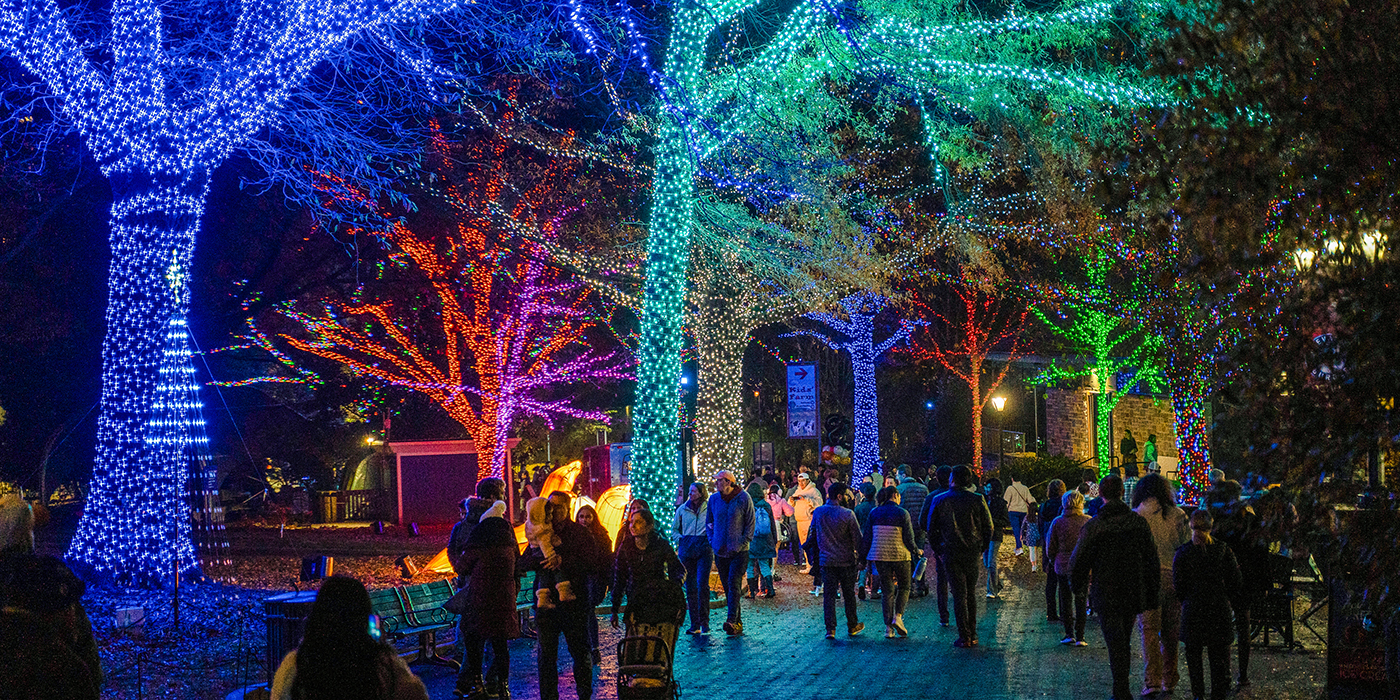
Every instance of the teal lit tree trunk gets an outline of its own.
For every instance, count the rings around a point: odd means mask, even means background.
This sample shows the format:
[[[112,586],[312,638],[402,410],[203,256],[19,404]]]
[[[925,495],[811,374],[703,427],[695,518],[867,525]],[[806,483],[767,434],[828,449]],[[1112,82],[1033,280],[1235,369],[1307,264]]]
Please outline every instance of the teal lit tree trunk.
[[[652,209],[649,222],[646,279],[641,318],[641,334],[638,359],[632,481],[632,496],[645,499],[663,512],[677,499],[680,480],[679,463],[679,416],[678,385],[684,339],[683,326],[690,248],[690,229],[694,222],[696,165],[682,127],[668,118],[663,124],[659,136]],[[669,535],[671,517],[658,518],[658,525]]]

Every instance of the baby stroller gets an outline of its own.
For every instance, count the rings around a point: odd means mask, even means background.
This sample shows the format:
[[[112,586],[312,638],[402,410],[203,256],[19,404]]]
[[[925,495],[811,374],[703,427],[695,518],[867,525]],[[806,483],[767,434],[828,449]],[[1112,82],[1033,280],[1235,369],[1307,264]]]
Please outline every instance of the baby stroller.
[[[671,700],[680,698],[680,690],[673,677],[672,653],[664,639],[654,636],[623,637],[618,643],[617,652],[618,673],[617,680],[617,700]]]

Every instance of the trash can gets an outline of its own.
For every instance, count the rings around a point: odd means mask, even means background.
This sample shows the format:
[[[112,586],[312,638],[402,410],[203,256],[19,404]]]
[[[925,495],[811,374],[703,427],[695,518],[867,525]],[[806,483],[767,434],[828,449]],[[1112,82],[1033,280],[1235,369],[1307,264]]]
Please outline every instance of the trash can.
[[[316,591],[303,591],[275,595],[264,600],[266,627],[267,654],[266,659],[268,675],[267,682],[271,684],[276,671],[284,656],[298,646],[305,632],[307,618],[317,595]]]

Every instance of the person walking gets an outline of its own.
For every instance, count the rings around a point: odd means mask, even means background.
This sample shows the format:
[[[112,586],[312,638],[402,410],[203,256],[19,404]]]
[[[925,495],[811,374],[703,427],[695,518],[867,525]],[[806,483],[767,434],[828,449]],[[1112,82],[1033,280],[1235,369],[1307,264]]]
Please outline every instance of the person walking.
[[[1089,601],[1100,620],[1103,635],[1108,648],[1113,700],[1132,700],[1129,686],[1132,628],[1137,615],[1157,605],[1160,584],[1160,565],[1151,528],[1145,519],[1123,502],[1124,492],[1121,478],[1111,474],[1100,481],[1098,491],[1106,502],[1099,514],[1085,524],[1071,557],[1071,583],[1077,591],[1089,590]]]
[[[1189,677],[1193,698],[1205,698],[1205,682],[1202,664],[1202,651],[1207,652],[1211,673],[1210,700],[1224,700],[1230,693],[1229,648],[1235,634],[1231,624],[1232,601],[1237,601],[1242,587],[1241,571],[1232,551],[1222,542],[1215,540],[1211,533],[1215,523],[1209,510],[1202,508],[1192,513],[1189,521],[1191,540],[1176,550],[1173,567],[1174,587],[1182,603],[1182,638],[1185,643]]]
[[[1178,658],[1180,609],[1172,579],[1172,563],[1176,550],[1191,538],[1185,512],[1177,506],[1170,484],[1160,474],[1150,473],[1140,479],[1132,495],[1133,510],[1146,520],[1152,531],[1160,567],[1158,601],[1138,617],[1138,628],[1142,638],[1144,663],[1144,687],[1142,695],[1169,694],[1179,682],[1179,662]]]
[[[572,660],[574,681],[579,700],[592,700],[593,683],[587,619],[594,611],[586,597],[576,597],[570,601],[561,601],[549,608],[538,606],[540,597],[537,590],[535,612],[538,628],[537,651],[537,668],[539,695],[542,700],[559,700],[558,653],[559,637],[563,636]],[[538,548],[528,548],[516,566],[524,571],[547,569],[555,572],[559,580],[584,581],[598,569],[598,556],[592,535],[583,527],[569,518],[571,497],[567,493],[556,492],[550,495],[546,504],[547,514],[552,520],[552,531],[561,540],[552,557],[545,559]],[[536,586],[541,585],[537,575]]]
[[[513,529],[505,520],[506,506],[505,501],[497,501],[483,515],[469,537],[458,559],[459,570],[466,582],[456,608],[461,616],[458,627],[465,663],[460,672],[454,694],[468,699],[509,698],[509,657],[508,640],[520,636],[519,617],[516,608],[518,581],[515,571],[518,551]],[[488,641],[492,650],[491,664],[483,681],[482,670],[485,648]]]
[[[983,554],[983,565],[986,570],[986,599],[998,599],[1004,585],[999,576],[999,553],[1004,540],[1005,531],[1009,526],[1007,503],[1002,495],[1003,489],[1001,481],[995,477],[987,481],[985,488],[986,500],[993,522],[992,536]]]
[[[863,528],[864,538],[862,550],[867,561],[873,562],[880,578],[882,594],[882,609],[888,638],[909,636],[903,617],[910,596],[912,561],[923,554],[916,543],[910,514],[901,506],[901,495],[896,487],[886,487],[877,494],[878,506],[870,512],[867,525]]]
[[[580,507],[575,515],[575,521],[586,528],[592,536],[598,556],[598,568],[589,579],[586,586],[589,602],[596,609],[603,601],[610,586],[614,564],[614,551],[612,539],[593,506],[585,504]],[[600,666],[601,659],[598,618],[596,614],[588,616],[589,630],[589,640],[592,648],[591,661],[594,666]]]
[[[727,619],[723,627],[726,633],[735,636],[743,634],[740,603],[744,573],[747,568],[750,546],[755,530],[755,506],[748,494],[739,488],[732,472],[724,470],[715,474],[716,493],[711,494],[708,500],[706,516],[707,535],[714,554],[727,602]]]
[[[797,524],[798,542],[794,554],[795,558],[801,556],[807,541],[814,510],[822,505],[823,501],[821,493],[812,482],[810,475],[806,472],[801,472],[797,478],[797,486],[789,496],[788,499],[794,510],[794,516]],[[795,561],[803,566],[800,573],[807,574],[811,572],[811,562],[803,560]]]
[[[1056,589],[1059,617],[1063,624],[1065,634],[1060,643],[1065,645],[1086,646],[1084,635],[1087,619],[1087,609],[1086,592],[1071,585],[1071,561],[1074,548],[1084,527],[1091,519],[1084,512],[1084,496],[1077,489],[1061,495],[1062,512],[1052,523],[1046,548],[1050,563],[1047,573],[1056,583]]]
[[[1024,543],[1022,537],[1022,528],[1030,511],[1031,513],[1037,502],[1030,492],[1029,488],[1019,481],[1019,477],[1015,472],[1009,471],[1008,476],[1010,483],[1006,488],[1005,497],[1008,513],[1008,519],[1015,543],[1014,556],[1021,556],[1024,550]]]
[[[709,634],[709,606],[710,596],[709,579],[713,561],[713,552],[707,534],[708,495],[704,484],[698,481],[691,484],[687,500],[676,511],[673,524],[673,531],[678,538],[679,556],[685,569],[685,591],[690,622],[687,634]]]
[[[1062,500],[1066,490],[1066,484],[1060,479],[1053,479],[1047,485],[1047,497],[1045,502],[1040,505],[1038,523],[1042,545],[1042,567],[1046,574],[1045,593],[1047,622],[1058,622],[1062,613],[1058,605],[1060,578],[1056,571],[1054,556],[1049,553],[1049,538],[1054,519],[1060,516],[1062,509]]]
[[[307,619],[305,632],[297,649],[287,653],[274,674],[270,695],[273,700],[299,700],[306,698],[348,700],[428,700],[428,694],[423,683],[388,643],[378,638],[376,630],[365,623],[373,618],[369,594],[361,582],[345,576],[330,576],[322,582]]]
[[[965,465],[960,465],[951,471],[951,488],[935,498],[930,516],[929,541],[940,553],[944,560],[952,594],[954,615],[958,627],[959,637],[953,644],[958,648],[979,646],[976,623],[977,601],[975,596],[979,559],[991,542],[993,529],[992,518],[985,499],[969,489],[973,482],[973,472]]]
[[[848,634],[854,637],[862,632],[865,626],[858,621],[855,586],[857,568],[863,564],[861,558],[862,534],[853,510],[853,499],[847,486],[836,481],[828,488],[826,503],[814,510],[809,540],[814,543],[808,550],[817,552],[817,562],[821,569],[823,585],[823,612],[827,639],[834,639],[836,628],[835,599],[839,591],[844,597],[845,611]]]
[[[901,478],[898,486],[899,504],[911,516],[911,523],[923,510],[923,506],[929,495],[929,490],[927,486],[916,478],[908,474],[908,465],[901,465]],[[921,597],[928,595],[929,589],[923,575],[913,581],[913,592]],[[916,545],[920,551],[926,549],[926,531],[922,528],[913,528]],[[922,573],[927,574],[927,568]]]
[[[867,479],[860,484],[859,491],[862,497],[853,510],[863,533],[867,531],[869,515],[876,508],[876,496],[879,489],[872,482]],[[866,600],[868,591],[870,596],[878,595],[878,576],[873,569],[873,564],[867,560],[867,564],[858,570],[857,583],[857,595],[860,600]]]
[[[665,640],[670,651],[674,652],[680,624],[686,616],[686,602],[682,587],[685,572],[683,564],[667,540],[655,533],[655,517],[649,510],[636,511],[627,525],[634,536],[629,546],[617,552],[612,587],[612,610],[611,627],[619,628],[619,613],[622,597],[626,593],[627,605],[625,619],[627,636],[655,636]]]
[[[949,596],[951,587],[945,559],[940,548],[932,536],[932,515],[934,499],[948,490],[951,483],[952,468],[945,465],[936,469],[930,495],[925,501],[917,522],[919,528],[925,535],[925,540],[928,544],[926,551],[930,553],[936,577],[936,586],[937,602],[941,626],[946,627],[950,625]]]
[[[467,543],[482,517],[495,503],[505,498],[505,481],[499,478],[490,477],[480,480],[476,485],[476,495],[459,501],[460,519],[450,532],[447,553],[449,562],[457,576],[455,588],[459,590],[467,589],[469,582],[469,572],[463,568],[461,563]],[[456,689],[463,693],[482,686],[480,658],[474,667],[466,654],[468,650],[465,645],[458,645],[460,666]],[[466,618],[458,617],[458,633],[460,640],[472,636],[462,628]]]
[[[772,575],[772,563],[777,553],[779,523],[766,499],[764,491],[765,487],[755,483],[748,486],[747,492],[754,505],[755,522],[753,539],[750,544],[749,559],[750,572],[747,580],[748,598],[755,598],[761,592],[765,598],[775,597]]]
[[[780,484],[773,482],[767,488],[766,499],[774,515],[776,522],[779,526],[778,545],[780,550],[790,546],[791,542],[797,539],[796,526],[793,508],[782,495]],[[774,580],[781,580],[775,570]],[[776,567],[777,561],[776,555],[772,563]],[[800,552],[800,542],[798,546]],[[793,563],[797,563],[796,558]]]
[[[1250,688],[1249,670],[1251,653],[1251,610],[1264,596],[1271,584],[1269,573],[1268,550],[1259,538],[1262,528],[1261,518],[1247,502],[1241,500],[1242,486],[1233,480],[1221,480],[1206,494],[1205,502],[1214,519],[1213,539],[1223,542],[1232,551],[1242,575],[1243,583],[1234,603],[1235,634],[1237,645],[1238,688]]]
[[[1120,448],[1121,462],[1125,469],[1126,476],[1130,478],[1140,477],[1137,456],[1138,445],[1131,431],[1125,428],[1124,435],[1120,442]]]

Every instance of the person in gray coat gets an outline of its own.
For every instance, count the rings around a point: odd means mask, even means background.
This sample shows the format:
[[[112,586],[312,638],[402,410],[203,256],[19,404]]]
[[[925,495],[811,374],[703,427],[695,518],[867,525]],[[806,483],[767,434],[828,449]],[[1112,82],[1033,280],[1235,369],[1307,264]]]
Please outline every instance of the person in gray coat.
[[[810,553],[813,549],[819,560],[823,583],[823,602],[826,637],[833,640],[836,628],[835,598],[839,589],[844,598],[848,635],[855,636],[862,632],[865,626],[858,621],[855,588],[857,569],[864,565],[861,553],[863,538],[860,526],[852,509],[854,499],[847,485],[836,482],[829,487],[825,504],[814,510],[807,545]]]

